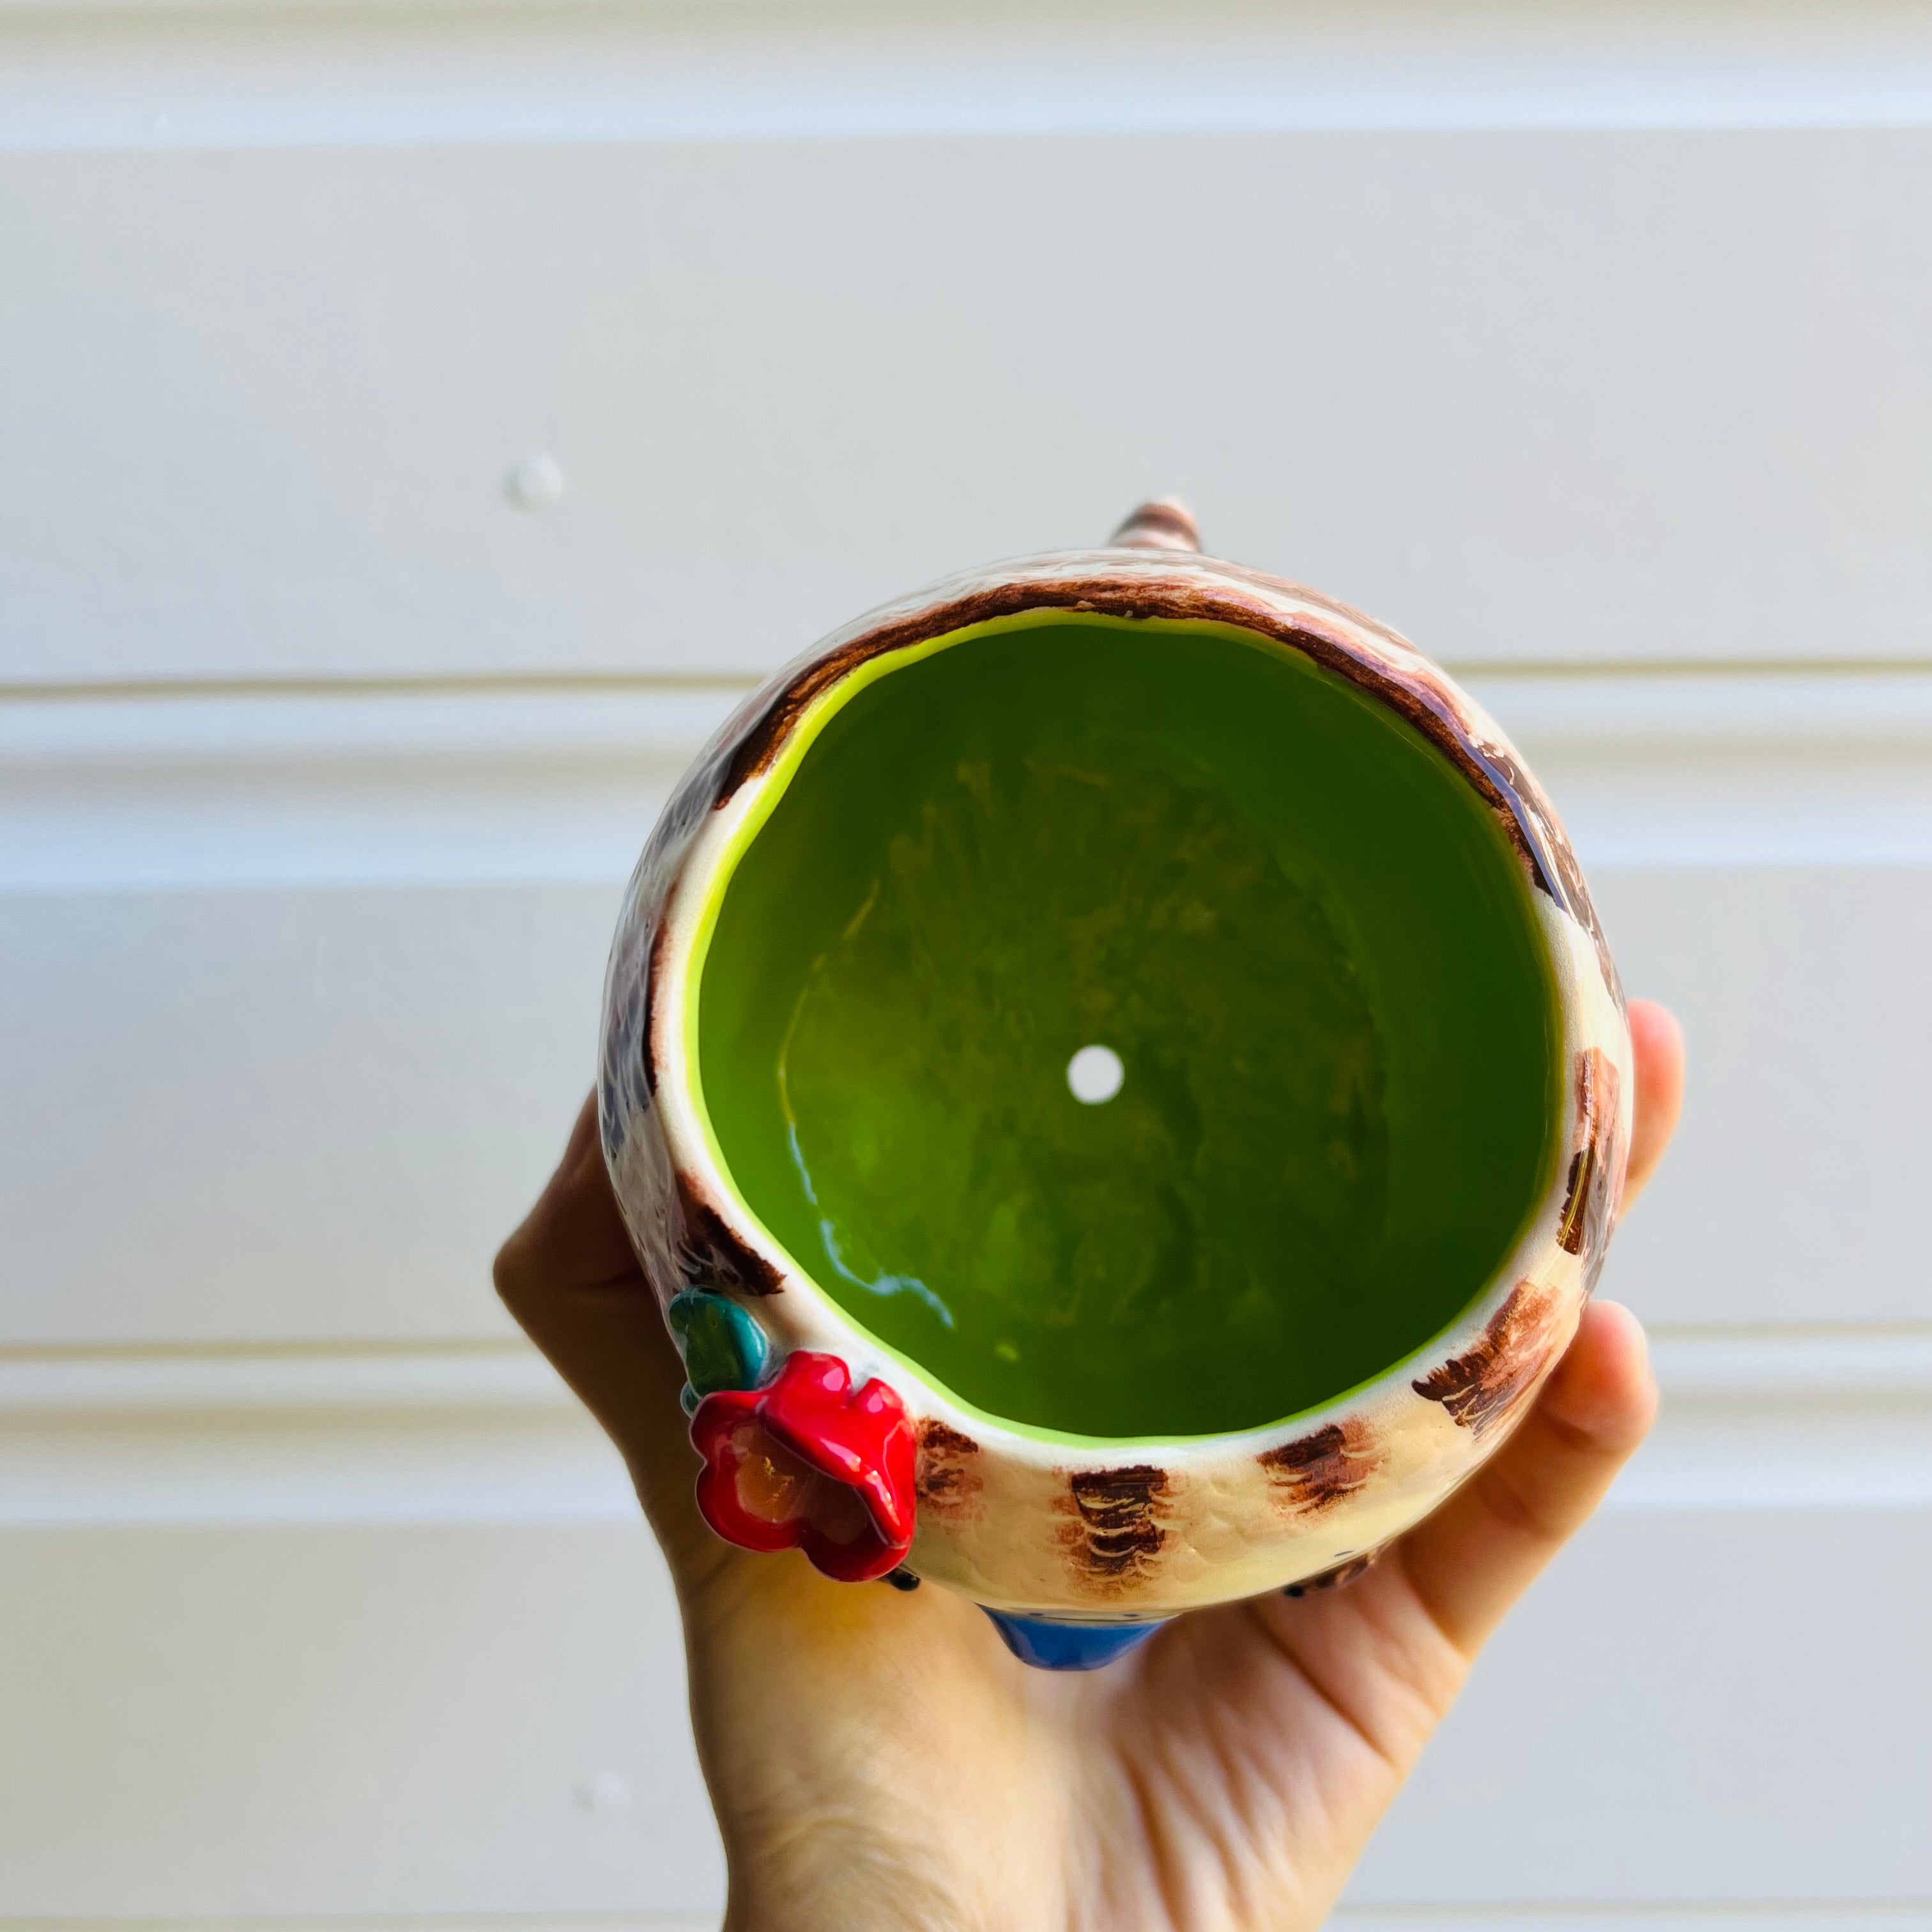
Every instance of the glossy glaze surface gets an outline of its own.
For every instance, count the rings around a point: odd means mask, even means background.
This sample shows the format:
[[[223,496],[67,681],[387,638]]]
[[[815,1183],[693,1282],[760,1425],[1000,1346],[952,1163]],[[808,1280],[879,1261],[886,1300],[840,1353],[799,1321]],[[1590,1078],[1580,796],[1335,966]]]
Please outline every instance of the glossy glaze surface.
[[[1105,1438],[1180,1437],[1258,1427],[1333,1398],[1422,1346],[1484,1288],[1550,1180],[1559,1121],[1555,994],[1522,869],[1492,812],[1439,752],[1394,712],[1300,656],[1228,626],[1054,617],[982,628],[877,678],[822,721],[726,881],[699,983],[698,1077],[722,1156],[744,1201],[799,1267],[860,1324],[974,1407],[1018,1423]],[[1069,1059],[1096,1044],[1119,1056],[1118,1093],[1085,1105],[1069,1089]]]

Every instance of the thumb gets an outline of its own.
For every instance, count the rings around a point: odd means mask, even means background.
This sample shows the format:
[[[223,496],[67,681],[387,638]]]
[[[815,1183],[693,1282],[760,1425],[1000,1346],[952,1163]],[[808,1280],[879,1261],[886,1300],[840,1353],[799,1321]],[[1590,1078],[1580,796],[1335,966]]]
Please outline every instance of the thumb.
[[[684,1368],[628,1237],[601,1154],[593,1096],[580,1110],[560,1166],[524,1221],[504,1244],[494,1263],[494,1284],[506,1308],[608,1435],[622,1455],[681,1589],[735,1555],[711,1534],[698,1513],[692,1491],[699,1461],[691,1448],[680,1400]]]

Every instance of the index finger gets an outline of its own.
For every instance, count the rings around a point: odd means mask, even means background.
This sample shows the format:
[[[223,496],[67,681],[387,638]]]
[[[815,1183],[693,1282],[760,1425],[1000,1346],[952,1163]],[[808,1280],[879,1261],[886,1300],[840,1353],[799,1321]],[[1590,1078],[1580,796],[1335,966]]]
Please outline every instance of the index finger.
[[[1673,1135],[1681,1113],[1684,1087],[1684,1049],[1682,1029],[1673,1014],[1658,1002],[1635,999],[1628,1004],[1628,1018],[1635,1062],[1634,1120],[1623,1206],[1628,1208],[1655,1172]]]

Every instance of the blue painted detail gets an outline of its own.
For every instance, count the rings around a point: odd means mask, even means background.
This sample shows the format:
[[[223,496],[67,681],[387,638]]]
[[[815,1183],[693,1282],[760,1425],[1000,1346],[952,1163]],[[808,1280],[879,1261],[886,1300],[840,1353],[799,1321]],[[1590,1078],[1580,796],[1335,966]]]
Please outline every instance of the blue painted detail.
[[[699,1397],[720,1390],[756,1388],[764,1381],[770,1359],[770,1346],[760,1327],[742,1307],[723,1295],[700,1289],[686,1288],[673,1298],[667,1311],[668,1322],[682,1350],[689,1388]]]
[[[1144,1622],[1084,1624],[1016,1616],[988,1609],[986,1612],[1012,1653],[1026,1664],[1040,1668],[1058,1670],[1090,1670],[1102,1667],[1131,1650],[1160,1628],[1164,1619]]]

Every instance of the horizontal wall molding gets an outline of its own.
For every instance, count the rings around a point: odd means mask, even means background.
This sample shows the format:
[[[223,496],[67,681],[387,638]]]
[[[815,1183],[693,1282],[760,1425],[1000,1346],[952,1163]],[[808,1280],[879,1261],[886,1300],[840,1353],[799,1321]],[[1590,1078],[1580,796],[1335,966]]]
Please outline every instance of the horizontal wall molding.
[[[1208,4],[1177,19],[1154,7],[864,4],[194,4],[178,0],[4,0],[0,26],[13,42],[0,86],[0,142],[22,148],[298,145],[1196,130],[1887,125],[1932,118],[1932,38],[1916,12],[1870,3],[1738,10],[1707,0],[1672,9],[1462,5],[1449,12],[1399,6]]]
[[[0,1362],[0,1526],[373,1523],[531,1524],[635,1520],[638,1508],[620,1458],[541,1360],[528,1351],[325,1354]]]
[[[1919,866],[1932,862],[1932,678],[1906,675],[1606,675],[1598,673],[1534,676],[1478,674],[1467,681],[1523,750],[1557,803],[1591,869],[1671,866]]]
[[[175,1522],[574,1521],[632,1517],[636,1507],[618,1460],[548,1366],[527,1347],[260,1352],[47,1350],[0,1354],[0,1525]],[[1664,1402],[1658,1432],[1613,1495],[1611,1508],[1623,1510],[1932,1506],[1932,1328],[1926,1330],[1654,1338],[1654,1358]]]
[[[629,873],[663,798],[746,686],[701,688],[624,685],[357,693],[16,700],[0,704],[0,891],[355,884],[621,881]]]
[[[338,884],[622,881],[676,777],[749,684],[636,679],[335,691],[328,689],[0,698],[0,892]],[[1472,690],[1516,740],[1558,802],[1589,866],[1932,865],[1932,672],[1760,671],[1754,674],[1570,670],[1464,674]]]
[[[1652,1331],[1653,1369],[1668,1400],[1772,1401],[1785,1396],[1823,1400],[1872,1398],[1917,1400],[1932,1402],[1932,1328],[1832,1331],[1683,1333],[1665,1328]]]
[[[494,1345],[218,1350],[98,1348],[0,1350],[0,1424],[30,1418],[321,1413],[351,1419],[369,1414],[464,1412],[575,1413],[575,1399],[539,1354],[520,1342]],[[1651,1334],[1652,1364],[1667,1402],[1712,1402],[1863,1399],[1932,1401],[1932,1326],[1926,1328],[1676,1334],[1666,1327]]]
[[[244,1418],[266,1414],[336,1416],[348,1421],[374,1414],[556,1414],[572,1412],[575,1400],[540,1355],[520,1343],[468,1347],[228,1352],[74,1350],[0,1353],[0,1419],[155,1417]]]

